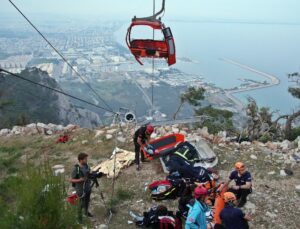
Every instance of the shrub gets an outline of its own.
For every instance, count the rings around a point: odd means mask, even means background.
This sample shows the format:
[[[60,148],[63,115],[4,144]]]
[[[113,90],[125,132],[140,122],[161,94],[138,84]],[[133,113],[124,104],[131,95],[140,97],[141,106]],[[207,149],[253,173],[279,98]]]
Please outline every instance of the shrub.
[[[54,228],[63,229],[80,228],[80,227],[77,221],[78,213],[77,208],[68,204],[65,200],[66,198],[66,194],[63,177],[55,177],[50,169],[45,168],[36,169],[28,168],[16,177],[11,177],[5,180],[0,186],[0,197],[10,197],[10,202],[5,199],[7,208],[1,209],[2,219],[0,222],[0,228],[21,228],[50,229]]]

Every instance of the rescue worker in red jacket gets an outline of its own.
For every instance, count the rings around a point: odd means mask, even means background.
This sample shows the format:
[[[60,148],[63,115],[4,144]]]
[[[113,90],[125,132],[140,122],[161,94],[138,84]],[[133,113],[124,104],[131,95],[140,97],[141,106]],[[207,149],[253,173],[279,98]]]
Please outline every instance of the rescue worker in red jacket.
[[[142,163],[144,160],[144,156],[142,152],[141,154],[141,147],[144,145],[148,144],[151,135],[154,131],[154,127],[150,124],[146,125],[141,127],[135,132],[133,140],[134,141],[135,151],[135,162],[137,166],[137,170],[140,170],[140,153],[141,155],[141,159]]]

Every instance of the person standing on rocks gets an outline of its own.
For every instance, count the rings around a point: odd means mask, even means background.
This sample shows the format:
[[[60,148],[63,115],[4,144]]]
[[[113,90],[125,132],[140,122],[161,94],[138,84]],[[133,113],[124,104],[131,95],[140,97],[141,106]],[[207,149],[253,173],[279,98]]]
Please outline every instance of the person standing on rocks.
[[[150,124],[146,125],[141,127],[135,132],[133,140],[135,148],[135,161],[137,168],[137,170],[140,170],[140,154],[142,163],[144,160],[144,155],[141,151],[141,147],[149,142],[151,134],[154,132],[154,127]]]
[[[224,194],[225,208],[221,211],[220,216],[222,223],[222,225],[224,225],[226,229],[247,229],[249,228],[248,221],[252,219],[251,218],[250,215],[245,215],[247,214],[243,213],[241,209],[237,208],[234,207],[236,202],[236,196],[231,192],[225,192]],[[223,228],[222,226],[214,227],[217,228]]]
[[[90,201],[91,191],[91,181],[88,177],[90,173],[90,168],[87,162],[88,156],[88,155],[84,153],[80,153],[78,156],[78,164],[75,165],[73,170],[71,174],[71,179],[69,180],[72,184],[76,191],[76,193],[79,197],[80,199],[79,218],[81,218],[82,213],[82,209],[84,209],[84,214],[88,217],[93,217],[93,216],[88,210]]]
[[[246,170],[246,165],[242,162],[236,162],[235,165],[235,170],[230,173],[229,179],[226,184],[227,186],[233,180],[235,181],[235,185],[234,185],[227,191],[232,192],[235,194],[238,201],[239,202],[238,207],[243,207],[247,201],[247,197],[252,191],[252,178],[250,172]]]

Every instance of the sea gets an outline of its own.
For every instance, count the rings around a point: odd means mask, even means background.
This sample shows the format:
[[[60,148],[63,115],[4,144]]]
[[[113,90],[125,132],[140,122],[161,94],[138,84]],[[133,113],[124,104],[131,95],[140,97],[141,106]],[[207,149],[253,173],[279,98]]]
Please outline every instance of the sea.
[[[187,62],[179,61],[173,67],[187,73],[199,75],[205,82],[212,83],[219,87],[226,89],[233,88],[242,84],[241,79],[249,79],[264,82],[266,78],[248,70],[224,61],[221,59],[226,58],[277,77],[280,81],[279,85],[273,87],[244,92],[235,94],[237,98],[246,104],[248,96],[254,98],[257,102],[259,106],[266,106],[281,114],[289,113],[300,107],[300,101],[292,97],[288,92],[288,87],[295,85],[288,79],[287,74],[293,72],[300,71],[300,25],[296,24],[249,23],[225,22],[188,22],[166,21],[165,25],[171,28],[176,44],[177,57],[186,58],[190,59],[194,62]],[[125,35],[129,24],[125,24],[116,32],[115,36],[118,42],[125,46]]]

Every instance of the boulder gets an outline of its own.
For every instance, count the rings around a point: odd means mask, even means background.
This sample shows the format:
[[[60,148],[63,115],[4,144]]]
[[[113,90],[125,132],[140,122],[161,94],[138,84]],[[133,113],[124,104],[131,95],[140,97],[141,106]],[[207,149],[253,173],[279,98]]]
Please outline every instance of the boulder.
[[[244,146],[250,146],[251,144],[251,142],[245,141],[241,142],[241,145]]]
[[[110,134],[106,134],[106,139],[109,140],[113,138],[114,137]]]
[[[82,145],[84,145],[88,144],[88,140],[84,140],[80,143],[82,143]]]
[[[278,147],[276,146],[278,145],[272,142],[267,142],[266,144],[267,148],[269,148],[271,150],[276,151]]]
[[[180,132],[179,133],[185,136],[187,135],[187,132],[184,130],[180,130]]]
[[[287,176],[286,172],[284,170],[280,170],[280,176],[284,177]]]
[[[268,175],[275,175],[276,172],[274,171],[270,171],[272,172],[268,172]]]
[[[19,135],[22,133],[23,133],[24,129],[24,127],[18,126],[14,126],[11,131],[12,134]]]
[[[46,133],[46,135],[52,135],[53,133],[53,131],[51,130],[47,130]]]
[[[108,135],[109,134],[111,135],[117,132],[117,129],[110,129],[106,131]]]
[[[280,146],[282,150],[286,150],[290,149],[292,145],[290,141],[286,140],[284,140],[280,145]]]
[[[78,128],[78,126],[76,125],[70,124],[63,128],[65,131],[72,131]]]
[[[9,129],[3,129],[1,130],[0,131],[0,136],[6,136],[11,133],[11,130]]]
[[[108,229],[108,226],[104,224],[102,224],[98,226],[97,229]]]
[[[278,216],[274,213],[272,213],[267,211],[266,214],[266,215],[271,218],[275,218]]]
[[[179,128],[173,127],[172,128],[172,132],[175,133],[179,133]]]
[[[37,124],[36,123],[32,123],[25,126],[31,128],[36,128]]]
[[[37,125],[36,126],[39,133],[43,134],[48,130],[48,126],[43,123],[37,123]]]
[[[121,136],[119,136],[118,138],[117,136],[117,141],[122,142],[120,143],[125,143],[126,142],[126,138],[125,138]]]
[[[65,168],[64,165],[56,165],[51,168],[54,170],[55,177],[56,176],[60,174],[63,174],[65,172]]]
[[[252,154],[251,156],[250,154],[250,158],[254,160],[257,160],[257,156]]]
[[[95,138],[96,138],[104,134],[104,131],[102,130],[96,130]]]

